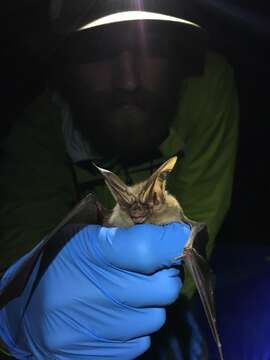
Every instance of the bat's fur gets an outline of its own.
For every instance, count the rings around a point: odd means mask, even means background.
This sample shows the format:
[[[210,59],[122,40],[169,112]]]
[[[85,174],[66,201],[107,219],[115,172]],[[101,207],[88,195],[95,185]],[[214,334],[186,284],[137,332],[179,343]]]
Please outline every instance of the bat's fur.
[[[197,235],[205,225],[191,220],[186,217],[177,199],[166,191],[166,180],[167,176],[172,170],[178,157],[173,157],[167,161],[146,180],[133,186],[128,186],[115,174],[105,169],[98,168],[104,177],[106,184],[111,192],[116,201],[116,205],[104,224],[109,226],[128,227],[137,224],[149,223],[154,224],[167,224],[173,222],[188,223],[191,227],[191,233],[181,256],[190,272],[196,285],[204,307],[214,338],[216,342],[221,360],[224,360],[223,356],[221,344],[216,324],[212,283],[211,278],[211,270],[209,266],[202,256],[198,253],[194,243]]]
[[[182,222],[183,218],[183,211],[179,203],[175,197],[170,194],[165,190],[163,193],[163,200],[155,204],[146,204],[148,205],[145,209],[144,214],[146,217],[143,223],[158,224],[167,224],[171,222]],[[112,226],[123,227],[127,227],[135,224],[134,219],[130,216],[129,212],[118,204],[116,204],[110,217],[107,223]],[[142,192],[146,184],[146,180],[145,182],[139,183],[132,186],[128,187],[129,192],[134,195],[135,199],[139,199]]]
[[[155,224],[167,224],[171,222],[184,222],[185,216],[181,207],[176,198],[167,192],[166,187],[166,180],[167,176],[172,170],[178,157],[174,157],[169,159],[146,180],[132,186],[127,186],[116,174],[104,169],[98,168],[103,175],[106,183],[116,201],[116,205],[113,210],[111,216],[107,219],[106,224],[110,226],[127,227],[136,224],[148,223]]]

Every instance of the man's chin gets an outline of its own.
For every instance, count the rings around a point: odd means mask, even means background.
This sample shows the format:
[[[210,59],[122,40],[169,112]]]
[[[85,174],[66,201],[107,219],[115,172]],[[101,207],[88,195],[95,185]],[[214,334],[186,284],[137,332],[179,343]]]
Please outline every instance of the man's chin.
[[[104,114],[104,124],[108,124],[112,129],[117,130],[118,127],[118,133],[126,132],[128,131],[131,135],[133,131],[135,134],[140,133],[146,129],[149,122],[151,122],[150,114],[139,107],[135,105],[130,104],[126,104],[114,109],[108,113]]]
[[[148,161],[150,161],[158,157],[160,157],[160,153],[156,148],[155,150],[146,152],[139,153],[130,153],[124,152],[120,155],[118,157],[119,162],[124,164],[125,165],[138,165]]]
[[[152,111],[147,111],[134,105],[124,105],[118,108],[105,111],[100,113],[96,113],[95,119],[99,119],[99,121],[89,124],[86,131],[81,128],[83,134],[85,138],[96,151],[105,158],[116,158],[122,162],[131,164],[142,163],[149,159],[156,157],[160,145],[168,135],[169,131],[169,127],[168,120],[159,113]]]
[[[97,136],[92,143],[97,151],[106,158],[116,158],[120,161],[124,163],[134,164],[138,164],[155,158],[160,155],[159,148],[161,143],[165,140],[168,135],[168,131],[165,132],[158,135],[155,132],[153,128],[152,131],[146,131],[143,136],[138,136],[132,131],[125,134],[108,134],[100,134],[101,136]],[[97,139],[103,139],[100,141]]]

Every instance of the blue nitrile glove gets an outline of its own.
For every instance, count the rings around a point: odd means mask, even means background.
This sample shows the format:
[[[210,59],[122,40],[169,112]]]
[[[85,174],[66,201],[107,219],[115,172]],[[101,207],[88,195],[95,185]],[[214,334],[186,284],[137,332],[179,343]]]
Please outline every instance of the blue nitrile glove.
[[[60,237],[70,240],[59,253],[48,268],[36,289],[22,322],[20,332],[18,332],[18,320],[27,297],[32,278],[20,298],[10,302],[0,314],[0,336],[8,346],[13,355],[20,359],[133,359],[145,351],[150,345],[150,334],[158,330],[165,322],[165,306],[176,300],[182,285],[178,270],[172,266],[176,265],[175,257],[181,254],[190,232],[189,226],[180,224],[160,225],[137,225],[130,228],[108,228],[95,225],[90,225],[83,228],[78,226],[66,226]],[[6,275],[15,270],[14,265]]]

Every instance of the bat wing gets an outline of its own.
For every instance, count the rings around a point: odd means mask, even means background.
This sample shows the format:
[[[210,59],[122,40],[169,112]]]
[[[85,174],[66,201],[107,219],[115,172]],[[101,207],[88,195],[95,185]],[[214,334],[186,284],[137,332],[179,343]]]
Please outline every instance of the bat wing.
[[[68,214],[40,243],[25,260],[13,275],[0,290],[0,309],[4,307],[8,302],[17,297],[22,293],[34,267],[40,255],[46,253],[46,250],[51,247],[55,240],[54,236],[67,224],[70,223],[79,222],[80,215],[87,213],[89,221],[86,223],[101,224],[103,221],[103,209],[101,205],[92,194],[89,194],[83,198]]]
[[[200,236],[196,237],[196,229],[195,231],[195,236],[191,232],[191,243],[185,248],[184,253],[184,262],[190,273],[193,279],[197,289],[206,314],[208,322],[212,332],[213,336],[218,348],[220,359],[224,360],[222,351],[222,347],[219,336],[217,328],[215,307],[214,298],[213,273],[209,265],[204,258],[199,252],[203,241],[199,241]],[[204,227],[205,231],[202,232],[203,224],[198,223],[198,226],[201,232],[198,233],[198,235],[203,234],[203,235],[207,234],[206,227]]]

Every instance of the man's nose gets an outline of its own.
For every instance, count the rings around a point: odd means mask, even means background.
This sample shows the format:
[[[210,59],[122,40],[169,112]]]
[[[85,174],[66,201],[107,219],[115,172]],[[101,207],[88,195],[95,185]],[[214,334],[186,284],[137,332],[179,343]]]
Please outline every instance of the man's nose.
[[[115,68],[115,82],[117,87],[130,92],[136,90],[139,84],[139,74],[137,60],[133,53],[129,51],[124,51],[119,54],[116,60]]]

